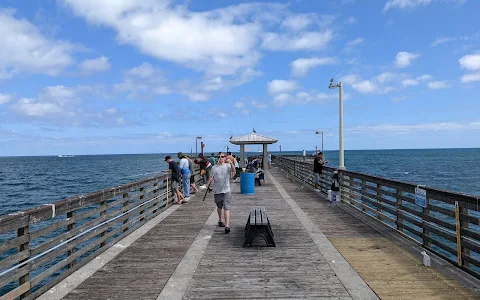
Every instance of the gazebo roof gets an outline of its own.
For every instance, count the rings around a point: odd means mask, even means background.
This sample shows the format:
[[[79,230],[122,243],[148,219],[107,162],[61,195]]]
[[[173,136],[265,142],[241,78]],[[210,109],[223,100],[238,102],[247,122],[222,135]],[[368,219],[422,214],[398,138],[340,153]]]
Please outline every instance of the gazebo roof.
[[[252,133],[247,135],[232,139],[230,139],[230,143],[237,145],[246,144],[272,144],[277,142],[278,140],[255,133]]]

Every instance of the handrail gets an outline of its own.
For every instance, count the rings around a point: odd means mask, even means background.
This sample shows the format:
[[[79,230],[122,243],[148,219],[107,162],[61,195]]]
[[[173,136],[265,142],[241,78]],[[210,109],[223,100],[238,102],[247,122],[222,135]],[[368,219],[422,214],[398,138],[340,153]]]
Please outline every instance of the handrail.
[[[173,195],[169,190],[169,174],[163,174],[86,194],[72,197],[21,212],[0,217],[0,299],[35,298],[72,273],[167,208],[175,201]],[[197,182],[200,178],[199,167],[195,166],[195,178]]]
[[[465,271],[480,279],[480,224],[479,197],[414,184],[346,170],[338,170],[334,168],[325,166],[322,172],[319,185],[322,192],[326,194],[329,189],[333,172],[338,171],[340,180],[340,193],[342,202],[361,211],[371,217],[396,230],[405,236]],[[312,161],[297,160],[298,156],[285,156],[272,156],[273,162],[287,173],[287,177],[292,177],[308,185],[313,186],[310,175],[313,171]],[[415,199],[415,189],[419,187],[426,192],[425,207],[417,205]]]

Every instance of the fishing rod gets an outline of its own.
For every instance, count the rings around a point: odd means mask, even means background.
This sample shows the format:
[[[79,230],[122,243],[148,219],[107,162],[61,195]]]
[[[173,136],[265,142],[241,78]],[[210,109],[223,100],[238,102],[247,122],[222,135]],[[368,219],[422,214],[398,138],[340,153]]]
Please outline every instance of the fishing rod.
[[[210,191],[210,188],[211,182],[209,183],[204,196],[202,201],[205,201],[207,195]]]

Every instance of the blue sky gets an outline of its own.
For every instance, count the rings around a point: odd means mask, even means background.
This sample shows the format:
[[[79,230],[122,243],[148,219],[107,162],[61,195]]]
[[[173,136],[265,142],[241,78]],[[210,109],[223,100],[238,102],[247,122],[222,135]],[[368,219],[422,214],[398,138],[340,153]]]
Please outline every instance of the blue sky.
[[[271,150],[313,149],[321,144],[317,129],[325,132],[325,149],[338,150],[338,90],[328,90],[329,78],[344,82],[344,149],[480,147],[480,23],[478,19],[480,0],[380,0],[376,1],[342,0],[270,2],[223,1],[111,0],[0,0],[0,155],[33,155],[170,152],[195,150],[195,136],[202,136],[208,152],[224,149],[230,136],[236,137],[250,133],[254,127],[257,133],[279,139]]]

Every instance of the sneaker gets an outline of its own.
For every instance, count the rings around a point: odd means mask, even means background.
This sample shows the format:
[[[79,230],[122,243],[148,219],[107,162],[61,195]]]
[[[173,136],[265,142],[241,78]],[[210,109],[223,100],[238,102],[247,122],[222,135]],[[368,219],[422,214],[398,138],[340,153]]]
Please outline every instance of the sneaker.
[[[230,228],[229,227],[225,227],[225,232],[227,235],[230,231]]]
[[[314,189],[315,192],[320,192],[320,189]]]
[[[207,188],[206,185],[202,185],[198,187],[201,189],[202,189],[202,190]]]
[[[221,221],[219,221],[218,224],[219,227],[225,227],[225,224]]]
[[[190,197],[185,197],[187,198],[184,198],[183,202],[185,202],[185,203],[190,201]]]

